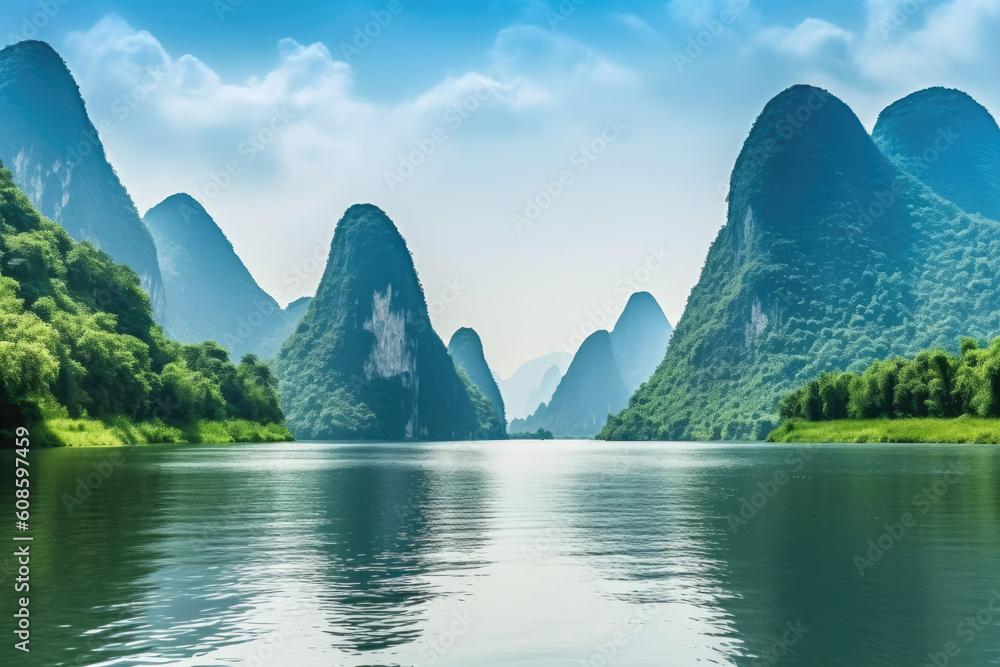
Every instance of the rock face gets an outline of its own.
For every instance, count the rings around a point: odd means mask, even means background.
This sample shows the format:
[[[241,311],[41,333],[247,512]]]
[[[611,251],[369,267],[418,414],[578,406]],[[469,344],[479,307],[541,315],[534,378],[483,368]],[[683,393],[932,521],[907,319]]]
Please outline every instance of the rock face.
[[[263,359],[273,357],[304,314],[303,303],[285,313],[273,298],[259,287],[218,225],[198,202],[185,193],[169,197],[146,213],[144,220],[155,240],[166,293],[167,303],[161,322],[171,336],[188,344],[212,339],[227,349],[236,360],[245,353],[252,353]]]
[[[26,41],[4,48],[0,54],[0,159],[12,171],[15,181],[41,213],[64,227],[75,239],[89,242],[108,253],[116,262],[126,264],[136,272],[143,288],[150,296],[154,312],[158,319],[164,314],[165,295],[153,239],[140,218],[135,206],[107,159],[97,132],[88,115],[77,85],[61,57],[44,42]]]
[[[337,226],[325,272],[316,295],[301,322],[283,346],[275,362],[289,426],[301,439],[397,440],[445,440],[502,438],[505,432],[492,404],[455,365],[430,323],[426,302],[407,245],[389,218],[378,208],[369,204],[350,207]]]
[[[572,436],[587,437],[592,436],[600,430],[609,415],[621,410],[628,402],[629,394],[618,368],[613,349],[611,334],[604,330],[593,333],[582,344],[548,404],[541,406],[526,420],[514,420],[510,426],[510,432],[532,432],[542,428],[560,436]]]
[[[563,374],[567,370],[572,358],[568,353],[554,352],[526,362],[519,367],[511,377],[497,381],[502,394],[508,419],[526,418],[541,404],[549,401]],[[556,367],[554,383],[552,367]]]
[[[986,340],[1000,333],[1000,259],[992,249],[1000,247],[1000,223],[967,214],[995,215],[997,125],[968,97],[952,91],[928,90],[891,105],[881,116],[873,140],[850,109],[826,91],[798,85],[772,99],[754,125],[734,168],[728,202],[728,220],[713,244],[664,359],[651,380],[632,397],[629,408],[609,420],[599,437],[610,439],[762,439],[777,423],[777,398],[826,371],[862,370],[878,359],[940,346],[956,351],[962,335]],[[915,161],[926,154],[928,142],[938,154],[923,167]]]
[[[465,372],[476,387],[483,393],[493,406],[501,423],[505,429],[507,424],[503,400],[493,374],[485,358],[481,340],[477,333],[471,328],[460,328],[453,335],[448,345],[448,351],[457,366]]]
[[[673,329],[655,298],[647,292],[637,292],[632,295],[611,333],[612,344],[619,369],[629,394],[634,393],[642,383],[648,380],[664,357]]]

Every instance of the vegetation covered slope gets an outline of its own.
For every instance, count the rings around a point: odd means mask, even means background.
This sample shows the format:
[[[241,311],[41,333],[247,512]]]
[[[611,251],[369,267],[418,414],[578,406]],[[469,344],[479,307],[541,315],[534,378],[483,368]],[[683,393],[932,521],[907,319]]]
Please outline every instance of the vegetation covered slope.
[[[453,363],[445,347],[430,325],[426,301],[408,248],[392,222],[381,210],[371,205],[355,205],[348,210],[336,228],[324,276],[307,312],[274,361],[290,426],[297,437],[307,439],[455,440],[503,437],[504,429],[491,403]]]
[[[265,359],[273,357],[305,311],[297,308],[287,315],[270,295],[260,288],[234,250],[232,244],[205,209],[189,195],[176,193],[145,213],[144,220],[155,240],[166,292],[166,306],[161,322],[169,335],[185,343],[209,340],[216,341],[235,356],[251,353]],[[285,320],[296,315],[294,323]],[[279,340],[279,332],[287,333]]]
[[[143,288],[150,295],[155,314],[159,317],[164,305],[164,290],[153,240],[140,218],[135,206],[107,159],[96,130],[88,115],[77,85],[61,57],[47,43],[27,41],[3,48],[0,54],[0,158],[13,173],[15,181],[42,214],[63,226],[74,239],[88,241],[111,256],[114,261],[128,265],[138,274]],[[101,119],[113,124],[118,117]]]
[[[673,329],[655,298],[649,292],[636,292],[630,298],[611,333],[611,339],[616,361],[627,389],[630,395],[636,391],[642,383],[649,379],[664,357]]]
[[[282,320],[274,324],[276,325],[264,334],[260,342],[261,355],[269,359],[275,356],[283,344],[295,331],[299,323],[305,315],[313,299],[310,295],[297,299],[284,307]]]
[[[154,325],[149,300],[132,268],[116,263],[89,243],[74,241],[62,227],[41,216],[14,183],[10,171],[0,167],[0,431],[38,424],[44,419],[75,419],[83,417],[108,421],[140,422],[147,420],[185,429],[204,421],[245,420],[260,424],[281,424],[282,416],[270,370],[253,356],[244,357],[239,366],[230,363],[226,351],[213,343],[185,346],[164,337],[160,328]]]
[[[453,335],[448,345],[448,351],[457,366],[466,372],[472,382],[486,397],[492,404],[505,431],[507,422],[503,400],[492,372],[485,358],[482,343],[478,334],[472,328],[460,328]]]
[[[524,420],[514,420],[510,426],[510,432],[533,432],[540,428],[551,432],[558,436],[592,436],[598,432],[608,416],[619,410],[627,403],[629,394],[619,371],[612,346],[611,333],[601,330],[590,335],[582,344],[548,404],[540,406],[533,415]]]
[[[631,398],[628,409],[610,419],[599,437],[617,439],[762,439],[778,424],[777,403],[780,395],[826,371],[861,371],[879,359],[895,355],[912,355],[932,346],[952,349],[962,335],[988,339],[1000,330],[1000,222],[969,214],[885,157],[848,107],[824,90],[798,85],[773,99],[758,118],[737,161],[731,180],[728,221],[714,243],[663,361],[653,378]],[[973,109],[967,114],[954,113],[953,133],[961,138],[911,154],[981,156],[981,146],[994,140],[995,127],[977,122],[966,128],[962,119],[982,115]],[[976,105],[968,96],[951,97],[957,107]]]
[[[942,88],[931,88],[914,93],[891,105],[880,114],[873,132],[874,142],[897,166],[915,176],[941,196],[951,201],[970,214],[976,213],[1000,221],[1000,129],[991,114],[964,92]]]

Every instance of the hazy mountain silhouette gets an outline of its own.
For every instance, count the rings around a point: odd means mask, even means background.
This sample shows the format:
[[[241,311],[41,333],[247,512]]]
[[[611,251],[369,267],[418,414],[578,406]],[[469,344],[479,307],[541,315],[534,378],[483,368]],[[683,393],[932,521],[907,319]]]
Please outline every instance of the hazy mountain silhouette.
[[[524,418],[528,416],[543,402],[548,402],[563,374],[568,368],[573,356],[563,352],[554,352],[523,363],[509,378],[496,380],[504,399],[507,419]],[[554,384],[551,383],[550,371],[554,365],[559,372]]]
[[[607,416],[620,410],[627,404],[629,393],[622,379],[615,357],[610,333],[602,330],[590,335],[582,344],[548,404],[540,406],[531,416],[524,420],[514,420],[510,426],[510,432],[532,432],[540,428],[547,430],[558,436],[591,436],[597,433],[605,423]]]
[[[264,360],[274,356],[293,331],[307,309],[308,301],[291,303],[287,311],[282,311],[277,302],[259,286],[235,252],[231,243],[213,219],[199,203],[187,194],[176,194],[166,199],[146,213],[144,220],[154,237],[167,296],[167,303],[161,322],[170,335],[185,343],[214,340],[227,349],[236,360],[245,353],[254,353]]]
[[[655,298],[647,292],[637,292],[632,295],[611,333],[612,344],[621,375],[630,394],[635,392],[641,384],[650,378],[663,358],[673,330],[670,324]]]

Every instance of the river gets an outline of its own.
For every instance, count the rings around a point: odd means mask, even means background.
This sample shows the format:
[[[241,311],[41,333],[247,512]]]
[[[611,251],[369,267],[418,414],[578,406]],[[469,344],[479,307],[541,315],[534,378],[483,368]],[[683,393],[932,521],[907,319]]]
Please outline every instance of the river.
[[[36,449],[31,452],[31,654],[13,650],[13,546],[0,555],[5,625],[0,664],[46,665],[442,666],[845,665],[1000,665],[1000,448],[990,446],[638,444],[561,441],[427,444],[320,444],[148,447],[129,449]],[[13,529],[13,466],[11,452],[5,452],[0,513]]]

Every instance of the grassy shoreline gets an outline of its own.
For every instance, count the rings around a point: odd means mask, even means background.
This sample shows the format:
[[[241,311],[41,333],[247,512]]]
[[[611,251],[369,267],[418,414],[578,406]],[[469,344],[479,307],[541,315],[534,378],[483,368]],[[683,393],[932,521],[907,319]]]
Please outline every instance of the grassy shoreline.
[[[992,419],[964,416],[950,419],[936,418],[920,418],[816,421],[788,420],[768,436],[768,442],[785,443],[879,443],[1000,444],[1000,419]]]
[[[261,424],[246,420],[232,419],[221,421],[199,421],[183,428],[169,426],[160,421],[136,423],[123,417],[108,421],[55,417],[46,419],[30,427],[32,443],[43,446],[58,447],[119,447],[158,444],[220,444],[286,442],[295,439],[283,424]]]

